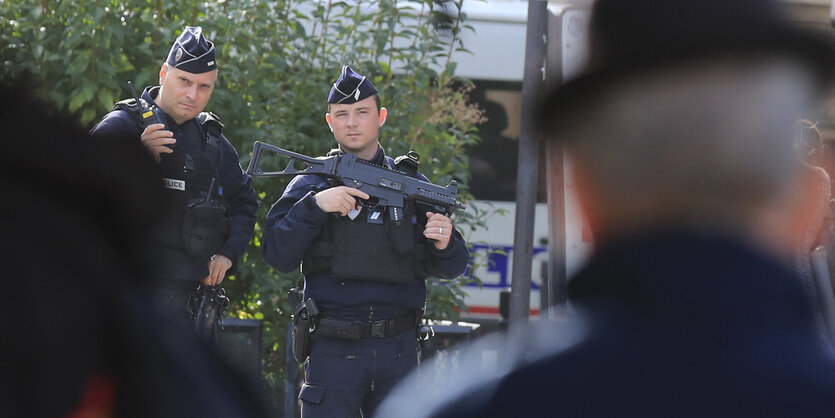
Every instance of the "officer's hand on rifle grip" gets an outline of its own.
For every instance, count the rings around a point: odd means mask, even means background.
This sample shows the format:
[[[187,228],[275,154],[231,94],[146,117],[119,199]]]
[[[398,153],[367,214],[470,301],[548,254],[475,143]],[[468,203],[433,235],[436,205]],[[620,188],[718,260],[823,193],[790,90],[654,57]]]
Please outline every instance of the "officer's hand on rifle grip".
[[[146,127],[141,136],[141,142],[149,151],[157,162],[160,162],[162,153],[172,153],[173,151],[171,147],[167,146],[175,143],[176,142],[171,131],[165,130],[165,125],[160,123],[161,124],[152,124]]]
[[[449,243],[452,233],[452,222],[450,218],[440,213],[426,212],[427,220],[426,226],[424,232],[424,236],[429,239],[434,240],[434,246],[440,250],[446,249]]]
[[[338,186],[315,193],[314,198],[317,206],[325,212],[332,213],[330,212],[338,213],[342,216],[346,216],[349,212],[357,206],[356,197],[363,199],[370,199],[369,195],[357,189],[344,186]]]

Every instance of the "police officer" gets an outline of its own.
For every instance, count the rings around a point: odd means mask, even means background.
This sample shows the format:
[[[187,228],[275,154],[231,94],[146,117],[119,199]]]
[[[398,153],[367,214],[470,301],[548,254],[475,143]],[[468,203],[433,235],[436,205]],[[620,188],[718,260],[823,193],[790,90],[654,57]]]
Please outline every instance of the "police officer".
[[[202,27],[186,27],[174,43],[159,73],[159,85],[144,89],[139,103],[132,99],[120,102],[90,132],[95,135],[125,138],[131,140],[139,139],[160,166],[166,202],[155,241],[147,258],[156,279],[160,279],[165,287],[159,302],[163,308],[170,308],[183,318],[189,295],[200,283],[207,286],[219,285],[226,275],[234,271],[236,262],[245,250],[252,236],[258,202],[250,178],[242,169],[236,151],[222,133],[223,127],[217,115],[203,111],[212,95],[218,71],[214,44],[203,36]],[[143,108],[155,112],[150,124],[143,115]]]
[[[357,189],[335,184],[329,179],[314,175],[301,175],[294,178],[268,214],[262,244],[264,259],[281,272],[294,271],[301,263],[305,281],[304,298],[314,300],[320,312],[311,350],[305,368],[305,381],[300,392],[303,418],[369,416],[394,385],[417,364],[416,325],[421,318],[426,296],[425,279],[430,276],[452,279],[463,273],[468,263],[468,252],[463,239],[448,216],[430,211],[413,202],[408,202],[404,210],[406,222],[395,222],[384,208],[362,207],[358,199],[370,199],[367,194]],[[428,180],[413,166],[405,167],[386,155],[378,140],[379,129],[386,122],[387,110],[381,107],[377,91],[369,79],[344,66],[328,94],[329,112],[324,116],[339,146],[330,153],[353,153],[361,159],[378,165],[406,170],[419,179]]]

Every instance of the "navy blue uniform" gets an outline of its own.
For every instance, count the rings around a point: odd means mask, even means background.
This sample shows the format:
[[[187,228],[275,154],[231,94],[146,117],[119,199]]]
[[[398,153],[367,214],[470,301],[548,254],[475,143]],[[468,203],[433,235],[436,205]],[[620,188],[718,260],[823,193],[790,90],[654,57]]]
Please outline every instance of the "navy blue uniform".
[[[231,229],[227,240],[216,253],[224,255],[234,263],[229,272],[234,272],[239,258],[243,254],[252,238],[256,212],[258,205],[255,192],[251,185],[251,179],[241,168],[237,152],[224,136],[220,135],[220,139],[217,143],[216,169],[218,173],[219,187],[223,198],[228,204],[231,221]],[[167,281],[178,281],[197,282],[208,276],[208,260],[189,255],[182,246],[158,243],[150,249],[150,257],[155,278]],[[124,110],[114,110],[106,115],[92,130],[90,134],[139,140],[144,128],[140,124],[136,115]],[[185,152],[193,154],[205,154],[207,134],[196,117],[182,124],[177,124],[169,115],[159,112],[164,115],[166,128],[173,133],[178,148]],[[142,98],[151,104],[159,91],[159,87],[145,88]]]
[[[415,330],[411,329],[387,338],[341,339],[317,334],[306,368],[305,383],[299,396],[303,401],[302,411],[305,417],[357,417],[361,408],[365,416],[370,416],[376,406],[394,385],[417,364]],[[317,303],[324,316],[354,321],[371,321],[394,318],[423,309],[426,297],[425,281],[417,279],[404,283],[388,283],[377,281],[339,280],[329,270],[306,275],[304,295]],[[324,178],[314,175],[302,175],[294,178],[268,214],[262,242],[264,259],[279,271],[289,272],[298,268],[308,250],[335,214],[328,214],[318,207],[312,195],[331,186]],[[465,271],[469,256],[464,240],[458,232],[454,231],[447,248],[439,251],[430,244],[430,257],[426,266],[430,275],[447,279],[455,278]],[[380,165],[393,165],[393,161],[380,150],[371,162]],[[367,209],[364,208],[353,222],[365,222]],[[427,180],[424,176],[418,174],[418,179]]]
[[[820,343],[813,321],[813,310],[800,279],[779,262],[736,239],[683,231],[652,233],[612,243],[599,249],[584,269],[569,283],[569,298],[590,316],[590,334],[584,341],[566,351],[518,369],[487,390],[471,392],[429,416],[440,417],[527,417],[531,416],[612,417],[831,417],[835,411],[835,363],[830,352]]]

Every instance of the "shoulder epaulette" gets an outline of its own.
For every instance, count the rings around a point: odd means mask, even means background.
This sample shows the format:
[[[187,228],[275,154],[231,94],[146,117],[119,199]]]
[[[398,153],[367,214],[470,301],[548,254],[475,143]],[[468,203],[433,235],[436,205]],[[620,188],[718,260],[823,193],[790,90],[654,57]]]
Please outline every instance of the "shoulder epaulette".
[[[343,151],[342,150],[338,148],[334,148],[334,149],[329,150],[326,155],[326,156],[330,157],[331,156],[342,155],[343,153]]]
[[[115,103],[112,110],[122,110],[129,111],[133,112],[138,111],[139,107],[135,99],[129,98]],[[139,99],[142,100],[144,103],[144,99]]]
[[[220,117],[212,112],[201,112],[197,117],[199,121],[206,131],[212,135],[219,136],[223,133],[224,125],[220,122]]]
[[[407,154],[399,156],[394,159],[395,165],[397,170],[402,171],[412,176],[416,176],[418,172],[419,168],[419,154],[414,151],[409,151]]]
[[[112,111],[120,110],[125,111],[134,116],[135,119],[140,126],[144,126],[144,120],[141,114],[141,108],[137,102],[134,98],[129,98],[115,103],[113,107]],[[144,99],[140,98],[140,100],[144,106],[149,106],[147,102]]]

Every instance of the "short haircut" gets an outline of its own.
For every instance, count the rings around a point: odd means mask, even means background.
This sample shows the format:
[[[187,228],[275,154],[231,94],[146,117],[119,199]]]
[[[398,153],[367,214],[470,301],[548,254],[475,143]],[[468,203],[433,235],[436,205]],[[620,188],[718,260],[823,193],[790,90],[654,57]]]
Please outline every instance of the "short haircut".
[[[796,177],[798,162],[792,150],[796,116],[804,112],[814,94],[814,84],[807,68],[795,61],[772,56],[740,57],[721,56],[685,63],[632,76],[613,84],[608,91],[596,99],[562,132],[567,152],[576,159],[575,164],[595,186],[595,204],[602,207],[604,218],[628,222],[633,217],[658,215],[659,222],[697,222],[715,220],[734,223],[754,209],[761,208],[787,193]]]

